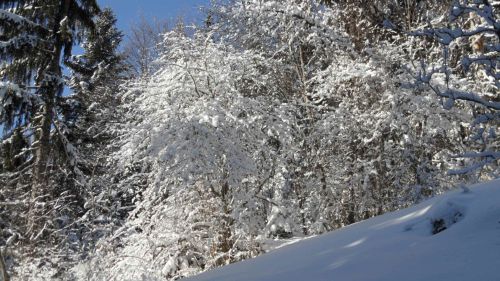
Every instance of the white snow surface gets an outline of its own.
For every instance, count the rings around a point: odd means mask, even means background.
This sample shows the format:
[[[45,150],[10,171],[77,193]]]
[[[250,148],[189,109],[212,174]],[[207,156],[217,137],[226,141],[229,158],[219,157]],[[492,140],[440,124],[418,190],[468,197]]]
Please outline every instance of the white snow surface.
[[[413,207],[376,217],[317,237],[306,239],[291,245],[283,247],[254,259],[241,262],[210,271],[186,280],[195,281],[241,281],[252,280],[257,281],[329,280],[368,281],[373,280],[394,281],[406,281],[417,280],[436,281],[451,280],[456,281],[465,280],[500,281],[500,179],[472,186],[469,191],[458,190],[431,199]],[[436,234],[432,234],[432,221],[441,219],[448,228]]]

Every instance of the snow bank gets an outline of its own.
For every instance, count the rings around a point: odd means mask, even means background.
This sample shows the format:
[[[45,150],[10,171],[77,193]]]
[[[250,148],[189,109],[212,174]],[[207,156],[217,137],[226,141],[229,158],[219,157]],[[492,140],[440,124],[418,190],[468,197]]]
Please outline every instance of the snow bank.
[[[262,281],[323,280],[332,280],[367,281],[371,280],[398,281],[422,280],[431,281],[454,280],[452,281],[467,280],[496,281],[500,279],[500,179],[474,186],[468,190],[451,192],[424,202],[414,207],[380,216],[318,237],[307,239],[292,245],[284,247],[254,259],[241,262],[208,272],[187,280],[193,281],[256,280]]]

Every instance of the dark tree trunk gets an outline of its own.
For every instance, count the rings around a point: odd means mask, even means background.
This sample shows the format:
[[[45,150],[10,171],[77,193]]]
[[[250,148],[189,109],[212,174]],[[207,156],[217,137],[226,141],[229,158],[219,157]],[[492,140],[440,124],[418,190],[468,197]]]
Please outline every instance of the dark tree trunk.
[[[51,148],[51,127],[53,122],[54,114],[55,100],[62,87],[60,79],[62,72],[60,63],[62,51],[65,42],[60,31],[60,22],[69,14],[70,0],[63,0],[60,7],[59,14],[53,29],[54,39],[53,54],[41,78],[41,89],[43,104],[37,117],[39,124],[37,128],[36,139],[37,142],[33,175],[34,176],[31,194],[31,205],[29,217],[29,231],[33,232],[38,230],[37,224],[44,223],[44,219],[40,217],[40,211],[37,202],[42,195],[50,194],[52,190],[47,190],[49,185],[49,176],[48,172],[49,168],[50,160],[49,156]],[[52,76],[50,79],[45,76]]]
[[[10,280],[4,260],[3,255],[1,249],[0,252],[0,273],[2,277],[2,281],[8,281]]]

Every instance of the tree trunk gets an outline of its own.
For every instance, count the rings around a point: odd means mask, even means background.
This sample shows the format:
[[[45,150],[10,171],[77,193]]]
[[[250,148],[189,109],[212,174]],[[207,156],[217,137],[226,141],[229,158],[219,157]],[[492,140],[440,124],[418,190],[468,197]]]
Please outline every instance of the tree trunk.
[[[34,169],[34,173],[35,187],[43,187],[47,182],[47,176],[46,171],[49,157],[50,145],[50,133],[55,103],[55,99],[62,86],[60,80],[62,73],[60,62],[64,41],[60,32],[60,21],[68,15],[70,3],[70,0],[66,0],[61,2],[60,11],[53,30],[54,38],[54,50],[52,58],[42,76],[52,76],[47,82],[46,77],[42,77],[42,99],[44,103],[41,113],[40,119],[41,118],[37,136],[38,146],[37,146]]]
[[[51,127],[52,119],[51,113],[53,109],[52,102],[49,100],[53,97],[48,97],[45,104],[43,106],[40,119],[41,119],[40,125],[38,129],[38,143],[36,151],[36,156],[34,176],[34,182],[35,180],[34,188],[35,186],[34,193],[38,193],[36,189],[45,187],[47,183],[47,175],[46,170],[47,170],[50,146],[50,131]],[[53,96],[50,93],[49,96]]]
[[[34,233],[40,229],[36,224],[45,222],[45,220],[39,216],[42,212],[38,210],[39,206],[37,203],[40,197],[50,192],[47,188],[49,183],[48,174],[49,157],[51,146],[50,134],[54,116],[53,115],[56,97],[62,89],[63,85],[61,85],[62,73],[60,62],[63,47],[65,43],[60,30],[60,22],[69,14],[70,0],[65,0],[61,2],[58,18],[53,29],[54,42],[53,49],[53,55],[41,76],[41,81],[37,81],[41,86],[42,99],[44,103],[40,113],[37,117],[39,124],[35,135],[37,143],[35,155],[35,160],[33,168],[33,181],[31,193],[31,203],[29,215],[28,232]]]
[[[33,176],[33,182],[31,192],[31,199],[28,220],[28,233],[35,234],[40,228],[38,224],[43,223],[45,220],[40,217],[43,211],[38,209],[43,205],[36,204],[40,201],[40,197],[47,192],[48,180],[48,165],[50,145],[50,129],[52,121],[51,117],[52,107],[50,100],[49,102],[50,97],[47,97],[38,118],[40,123],[37,128],[36,138],[38,143],[36,148]]]
[[[2,280],[0,281],[8,281],[10,280],[4,260],[3,255],[1,249],[0,251],[0,273],[2,277]]]

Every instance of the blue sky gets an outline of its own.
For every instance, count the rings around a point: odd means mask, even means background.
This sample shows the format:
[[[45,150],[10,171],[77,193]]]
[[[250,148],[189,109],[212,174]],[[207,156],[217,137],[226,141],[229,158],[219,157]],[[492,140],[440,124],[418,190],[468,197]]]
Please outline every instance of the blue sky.
[[[99,5],[103,8],[110,7],[116,14],[118,21],[117,26],[127,35],[130,25],[139,20],[142,14],[147,19],[153,18],[169,20],[175,19],[179,16],[182,16],[188,23],[203,20],[202,15],[197,7],[204,6],[208,6],[210,1],[208,0],[125,0],[98,0]]]

